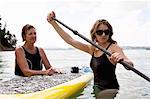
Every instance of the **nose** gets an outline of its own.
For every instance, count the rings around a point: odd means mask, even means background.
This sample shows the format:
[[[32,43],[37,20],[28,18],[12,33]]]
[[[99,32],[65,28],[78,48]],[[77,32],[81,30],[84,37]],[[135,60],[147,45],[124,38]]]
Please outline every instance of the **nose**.
[[[36,37],[36,33],[33,33],[32,36],[35,37]]]
[[[34,37],[36,37],[36,34],[33,34]]]
[[[105,33],[103,31],[102,36],[105,36]]]

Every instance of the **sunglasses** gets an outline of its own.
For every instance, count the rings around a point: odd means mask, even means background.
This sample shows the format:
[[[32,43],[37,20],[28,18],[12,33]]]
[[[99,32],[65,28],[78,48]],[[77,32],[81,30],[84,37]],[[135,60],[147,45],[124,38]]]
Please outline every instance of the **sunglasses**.
[[[98,30],[97,29],[96,34],[101,36],[104,32],[105,35],[109,35],[110,34],[110,30],[108,29],[104,30]]]

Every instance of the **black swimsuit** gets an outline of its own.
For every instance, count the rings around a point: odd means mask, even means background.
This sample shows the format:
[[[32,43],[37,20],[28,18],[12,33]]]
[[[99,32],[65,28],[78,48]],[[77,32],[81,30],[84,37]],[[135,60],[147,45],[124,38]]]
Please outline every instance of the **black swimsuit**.
[[[94,75],[94,85],[97,85],[101,90],[108,89],[119,89],[119,86],[118,81],[117,81],[115,72],[116,66],[111,63],[107,57],[108,56],[104,53],[99,57],[95,57],[94,54],[94,52],[91,59],[90,65],[93,71]],[[107,50],[111,44],[110,43],[106,49]]]
[[[34,70],[42,70],[42,60],[40,55],[39,52],[38,48],[36,46],[36,53],[34,54],[32,54],[26,51],[24,47],[22,47],[25,53],[25,57],[28,63],[29,69]],[[24,76],[24,75],[19,66],[16,61],[15,66],[15,75]]]

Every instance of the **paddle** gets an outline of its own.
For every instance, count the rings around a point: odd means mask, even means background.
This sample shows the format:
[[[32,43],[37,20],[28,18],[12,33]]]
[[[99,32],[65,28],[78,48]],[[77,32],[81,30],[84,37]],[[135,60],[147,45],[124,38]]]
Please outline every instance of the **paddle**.
[[[68,29],[74,33],[74,34],[79,36],[80,37],[94,46],[105,53],[106,54],[110,56],[111,56],[111,53],[107,51],[107,50],[102,47],[98,45],[92,41],[88,39],[79,33],[75,30],[72,29],[57,19],[55,18],[53,18],[53,19]],[[139,71],[131,66],[131,65],[124,61],[120,61],[119,63],[121,64],[126,68],[133,71],[134,72],[145,79],[146,80],[150,82],[150,78],[148,77],[144,74]]]

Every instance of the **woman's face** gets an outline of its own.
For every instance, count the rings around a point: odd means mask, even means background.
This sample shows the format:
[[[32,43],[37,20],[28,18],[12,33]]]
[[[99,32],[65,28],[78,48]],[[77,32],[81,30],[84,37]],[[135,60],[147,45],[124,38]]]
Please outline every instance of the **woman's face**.
[[[107,26],[108,25],[100,24],[95,34],[96,40],[98,43],[103,44],[101,43],[106,43],[108,41],[109,37],[110,31]]]
[[[25,38],[25,41],[31,44],[34,44],[36,41],[36,32],[35,28],[30,28],[32,29],[27,30],[24,38]]]

